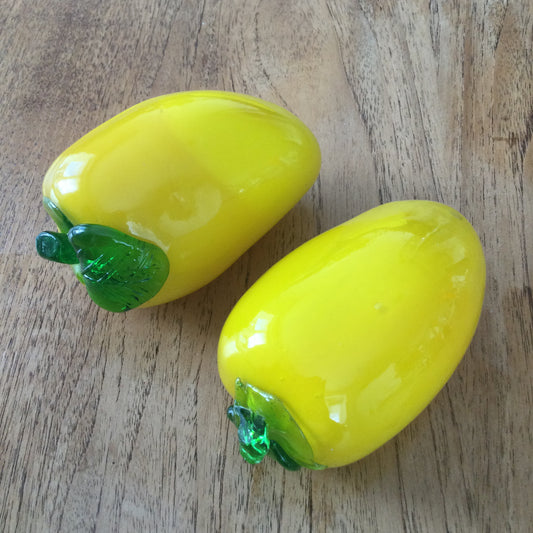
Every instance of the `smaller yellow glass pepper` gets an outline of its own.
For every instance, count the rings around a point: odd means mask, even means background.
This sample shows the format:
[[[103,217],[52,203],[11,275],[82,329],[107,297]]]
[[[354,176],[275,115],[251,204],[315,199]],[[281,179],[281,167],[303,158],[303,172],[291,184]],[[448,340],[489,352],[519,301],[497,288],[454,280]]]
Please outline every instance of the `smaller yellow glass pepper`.
[[[485,287],[485,262],[478,235],[464,217],[448,206],[428,201],[405,201],[386,204],[371,210],[307,242],[272,267],[240,299],[226,321],[219,341],[218,364],[221,381],[236,401],[227,414],[237,426],[241,452],[247,461],[257,463],[269,452],[288,469],[336,467],[349,464],[372,452],[400,431],[422,411],[449,379],[470,343],[480,315]]]
[[[42,232],[37,239],[37,252],[45,258],[72,265],[94,301],[110,311],[123,311],[139,306],[151,306],[172,300],[194,291],[217,277],[291,209],[317,178],[320,166],[320,152],[315,137],[298,118],[278,106],[253,97],[220,91],[195,91],[161,96],[138,104],[101,125],[80,139],[58,157],[46,174],[43,185],[44,204],[60,232]]]

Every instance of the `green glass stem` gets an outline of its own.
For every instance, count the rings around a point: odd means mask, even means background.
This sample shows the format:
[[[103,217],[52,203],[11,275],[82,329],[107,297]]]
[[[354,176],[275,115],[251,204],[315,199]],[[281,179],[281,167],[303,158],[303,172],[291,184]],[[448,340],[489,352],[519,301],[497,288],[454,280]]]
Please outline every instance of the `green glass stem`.
[[[268,438],[266,425],[263,417],[254,414],[247,408],[236,405],[229,407],[227,412],[228,416],[238,428],[238,435],[240,446],[240,450],[245,460],[251,464],[256,464],[260,462],[268,452],[270,448],[270,442]]]
[[[40,233],[36,239],[36,248],[39,255],[44,258],[52,261],[67,264],[75,264],[79,262],[75,251],[69,241],[67,234],[54,232],[45,231]]]
[[[36,239],[36,248],[40,256],[53,261],[72,265],[78,278],[84,283],[93,301],[106,310],[117,312],[125,311],[140,306],[157,294],[166,281],[170,267],[168,259],[164,251],[154,244],[137,238],[110,227],[94,224],[74,225],[49,198],[43,200],[45,208],[59,228],[60,232],[42,232]]]
[[[235,385],[236,389],[234,404],[228,408],[227,413],[229,418],[238,429],[238,436],[241,454],[249,464],[257,464],[268,454],[288,470],[299,470],[302,466],[312,469],[321,469],[326,468],[314,461],[311,447],[297,423],[279,399],[237,378]]]

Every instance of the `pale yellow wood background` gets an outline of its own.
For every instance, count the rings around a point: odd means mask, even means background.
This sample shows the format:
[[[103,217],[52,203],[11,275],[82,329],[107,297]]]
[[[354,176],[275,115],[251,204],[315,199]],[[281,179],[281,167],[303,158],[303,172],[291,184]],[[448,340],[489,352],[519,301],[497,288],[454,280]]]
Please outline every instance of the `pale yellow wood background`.
[[[427,1],[313,0],[162,0],[152,1],[0,0],[0,531],[85,531],[482,532],[532,532],[533,510],[533,297],[531,288],[533,239],[533,5],[530,0]],[[409,198],[437,199],[460,209],[479,231],[486,251],[488,274],[486,301],[478,332],[461,366],[430,407],[396,438],[360,463],[332,471],[288,473],[270,461],[252,468],[238,454],[235,432],[224,416],[229,400],[217,377],[216,345],[224,319],[243,291],[274,262],[307,239],[381,202]],[[40,204],[42,176],[56,155],[89,129],[141,99],[169,92],[214,87],[248,93],[282,104],[302,118],[317,135],[324,154],[321,177],[293,211],[215,282],[187,298],[161,307],[114,316],[94,306],[68,269],[37,258],[32,240],[41,229],[53,229]]]

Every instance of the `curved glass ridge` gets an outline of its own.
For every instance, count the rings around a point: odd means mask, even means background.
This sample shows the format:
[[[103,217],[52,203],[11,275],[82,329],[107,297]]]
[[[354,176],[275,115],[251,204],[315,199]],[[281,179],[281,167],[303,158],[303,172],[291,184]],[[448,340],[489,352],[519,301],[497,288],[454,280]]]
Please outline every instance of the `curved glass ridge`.
[[[303,466],[311,469],[318,470],[327,468],[314,462],[312,449],[303,433],[290,413],[279,399],[237,378],[235,385],[235,402],[227,411],[228,417],[237,427],[241,454],[249,464],[257,464],[268,454],[288,470],[298,470]]]
[[[121,312],[140,306],[157,294],[167,279],[169,272],[169,262],[167,256],[158,246],[109,227],[95,224],[73,225],[54,203],[45,197],[44,204],[46,209],[58,226],[60,233],[52,232],[42,232],[36,239],[36,248],[40,256],[53,261],[73,265],[79,279],[84,283],[91,298],[101,307],[112,312]]]

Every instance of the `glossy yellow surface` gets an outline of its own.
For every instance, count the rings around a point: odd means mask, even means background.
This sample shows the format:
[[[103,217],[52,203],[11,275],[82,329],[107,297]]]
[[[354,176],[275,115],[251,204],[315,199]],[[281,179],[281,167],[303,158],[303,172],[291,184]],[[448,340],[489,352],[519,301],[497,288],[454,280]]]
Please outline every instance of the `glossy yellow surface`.
[[[161,291],[144,306],[154,305],[180,297],[206,284],[220,274],[294,206],[316,179],[321,164],[318,144],[309,129],[291,113],[275,105],[252,97],[224,92],[203,91],[178,93],[151,99],[131,108],[93,130],[70,147],[54,162],[44,179],[43,194],[54,202],[74,224],[98,224],[105,225],[158,245],[169,256],[170,274]]]
[[[332,467],[350,463],[368,454],[387,441],[414,419],[446,383],[467,349],[476,328],[482,305],[485,281],[485,264],[480,242],[472,226],[456,210],[438,203],[421,201],[391,202],[371,210],[309,241],[276,264],[241,298],[228,318],[221,335],[219,347],[219,370],[224,386],[233,396],[236,377],[280,399],[299,425],[311,446],[317,463]]]

